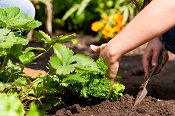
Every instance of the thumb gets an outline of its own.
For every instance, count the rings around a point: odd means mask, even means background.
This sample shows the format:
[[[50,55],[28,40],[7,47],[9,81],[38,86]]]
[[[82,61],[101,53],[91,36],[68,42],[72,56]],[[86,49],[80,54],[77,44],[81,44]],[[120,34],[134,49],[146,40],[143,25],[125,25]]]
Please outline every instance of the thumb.
[[[99,53],[100,51],[100,47],[99,46],[91,45],[90,46],[91,50],[93,50],[95,52]]]

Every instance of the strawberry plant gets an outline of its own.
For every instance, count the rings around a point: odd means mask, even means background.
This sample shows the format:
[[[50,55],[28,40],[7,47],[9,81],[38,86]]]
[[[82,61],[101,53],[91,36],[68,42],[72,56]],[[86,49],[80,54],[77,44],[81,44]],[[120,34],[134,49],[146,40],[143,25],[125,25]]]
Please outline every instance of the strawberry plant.
[[[24,111],[24,107],[20,100],[20,99],[17,98],[17,94],[15,93],[6,94],[4,93],[0,93],[0,99],[1,97],[0,102],[1,102],[0,107],[0,111],[2,116],[24,116],[25,112]],[[33,103],[31,103],[30,108],[26,115],[27,116],[38,116],[40,115],[35,104]]]
[[[112,101],[117,100],[122,94],[124,90],[124,86],[118,82],[119,76],[116,77],[116,82],[110,89],[110,85],[109,81],[105,75],[107,67],[101,58],[96,61],[89,57],[81,54],[76,54],[71,50],[61,43],[70,42],[72,37],[73,38],[77,36],[74,34],[63,36],[63,35],[54,37],[52,38],[42,31],[34,31],[34,37],[36,38],[36,42],[42,42],[48,45],[48,48],[46,49],[39,47],[28,47],[24,48],[28,43],[27,38],[23,36],[23,32],[27,30],[33,29],[41,25],[41,22],[37,21],[33,19],[29,16],[21,12],[20,12],[19,8],[14,7],[12,8],[6,8],[0,9],[0,49],[0,91],[2,94],[2,96],[11,96],[15,95],[14,101],[10,101],[12,105],[14,102],[19,105],[20,112],[18,109],[10,109],[9,111],[16,112],[16,110],[22,114],[33,115],[39,115],[36,108],[34,104],[35,103],[37,107],[41,111],[45,113],[55,107],[62,103],[61,98],[58,94],[63,94],[67,92],[78,93],[82,97],[88,98],[92,96],[93,97],[110,99]],[[38,58],[49,51],[53,48],[54,54],[50,58],[48,62],[47,68],[48,70],[46,75],[38,75],[34,78],[25,75],[23,71],[24,67],[33,62]],[[10,104],[8,101],[3,103],[7,105]],[[20,100],[21,103],[16,103]],[[30,103],[31,107],[29,108]]]

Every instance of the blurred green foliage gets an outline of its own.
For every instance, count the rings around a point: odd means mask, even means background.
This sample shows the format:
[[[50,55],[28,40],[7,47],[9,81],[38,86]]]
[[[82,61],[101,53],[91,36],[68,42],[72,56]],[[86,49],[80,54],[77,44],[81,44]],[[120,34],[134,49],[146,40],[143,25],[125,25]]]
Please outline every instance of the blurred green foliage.
[[[77,32],[90,33],[92,34],[91,27],[92,22],[94,22],[103,18],[108,15],[108,16],[117,13],[124,15],[124,23],[126,23],[133,18],[133,17],[138,11],[138,10],[135,5],[130,1],[132,0],[31,0],[34,4],[36,8],[36,19],[44,23],[45,23],[46,19],[46,11],[45,7],[48,2],[52,3],[53,16],[53,20],[52,22],[53,26],[53,30],[62,29],[64,30]],[[143,0],[139,0],[141,4]],[[46,28],[44,27],[40,27],[41,29]]]

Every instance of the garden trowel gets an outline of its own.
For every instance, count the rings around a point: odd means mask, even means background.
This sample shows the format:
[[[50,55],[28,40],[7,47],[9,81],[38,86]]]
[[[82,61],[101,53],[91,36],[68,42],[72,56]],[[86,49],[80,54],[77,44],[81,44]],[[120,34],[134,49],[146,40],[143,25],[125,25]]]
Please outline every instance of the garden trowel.
[[[150,88],[151,84],[150,83],[150,79],[153,75],[157,67],[155,66],[151,68],[149,72],[145,77],[145,79],[144,83],[140,86],[139,91],[137,95],[136,100],[134,105],[137,105],[138,104],[144,99],[148,92]]]
[[[148,73],[144,78],[145,79],[144,83],[140,86],[139,91],[137,95],[136,100],[134,106],[138,104],[144,99],[148,92],[151,86],[151,81],[150,80],[156,70],[158,65],[156,66],[152,66]],[[162,55],[160,55],[159,60],[159,65],[161,63],[162,59]]]

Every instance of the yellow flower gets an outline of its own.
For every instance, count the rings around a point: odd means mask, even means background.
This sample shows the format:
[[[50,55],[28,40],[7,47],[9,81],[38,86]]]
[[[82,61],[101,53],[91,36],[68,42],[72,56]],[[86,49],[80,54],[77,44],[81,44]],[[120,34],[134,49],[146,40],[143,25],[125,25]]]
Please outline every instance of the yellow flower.
[[[112,22],[108,22],[110,21],[109,17],[102,18],[104,19],[101,21],[97,21],[93,23],[92,22],[91,29],[96,32],[101,31],[98,33],[102,33],[102,35],[105,39],[109,39],[112,38],[120,32],[124,27],[123,22],[122,24],[123,18],[123,16],[121,14],[115,13],[112,18]]]
[[[120,31],[120,27],[121,26],[117,25],[113,27],[113,31],[119,33]]]
[[[97,32],[103,28],[104,26],[104,25],[101,21],[97,21],[93,23],[92,22],[91,29],[96,32]]]
[[[113,21],[117,23],[118,24],[122,25],[123,17],[123,16],[117,13],[115,13],[113,17]]]
[[[123,26],[117,25],[113,27],[113,31],[117,33],[119,33],[121,31],[123,31],[121,30],[125,27]]]
[[[113,38],[114,36],[114,32],[111,26],[105,26],[103,30],[102,31],[102,36],[103,34],[104,38],[108,39],[106,38]]]

